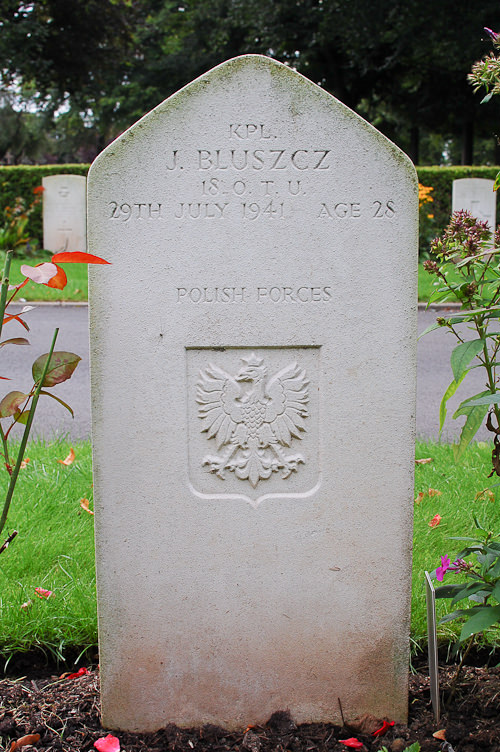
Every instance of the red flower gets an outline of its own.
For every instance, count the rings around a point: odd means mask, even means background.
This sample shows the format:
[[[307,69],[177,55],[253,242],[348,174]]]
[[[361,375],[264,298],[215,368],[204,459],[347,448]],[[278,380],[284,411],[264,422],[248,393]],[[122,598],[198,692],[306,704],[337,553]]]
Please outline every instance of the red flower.
[[[45,190],[43,186],[39,185],[41,186],[36,186],[33,190],[33,192],[35,195],[42,194],[44,190]]]

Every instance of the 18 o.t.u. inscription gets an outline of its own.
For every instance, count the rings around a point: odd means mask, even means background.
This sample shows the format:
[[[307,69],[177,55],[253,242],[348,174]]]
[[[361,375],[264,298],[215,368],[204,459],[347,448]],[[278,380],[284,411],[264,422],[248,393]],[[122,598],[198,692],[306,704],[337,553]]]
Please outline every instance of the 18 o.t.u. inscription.
[[[255,489],[259,481],[267,479],[275,472],[281,472],[281,478],[288,478],[304,460],[302,454],[286,454],[283,447],[289,447],[293,439],[301,439],[301,433],[307,431],[303,420],[308,417],[307,405],[309,398],[307,374],[295,362],[282,369],[270,377],[263,358],[253,353],[241,359],[244,365],[234,376],[214,364],[210,364],[200,372],[197,388],[198,415],[202,421],[201,431],[207,433],[207,438],[215,440],[218,453],[204,456],[202,464],[224,481],[226,471],[233,472],[238,479],[248,480]]]

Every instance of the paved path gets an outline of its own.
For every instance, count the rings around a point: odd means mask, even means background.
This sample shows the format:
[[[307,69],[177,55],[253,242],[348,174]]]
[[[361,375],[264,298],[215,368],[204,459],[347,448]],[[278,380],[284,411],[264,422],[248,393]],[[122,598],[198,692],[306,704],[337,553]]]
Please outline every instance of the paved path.
[[[56,348],[77,353],[83,358],[70,381],[55,387],[54,393],[70,404],[75,412],[75,418],[53,400],[47,397],[41,399],[33,433],[50,438],[67,434],[72,440],[87,438],[90,434],[89,366],[88,339],[88,310],[86,305],[40,305],[25,316],[31,327],[28,337],[32,343],[31,347],[5,347],[2,351],[1,375],[8,375],[12,377],[10,388],[22,391],[30,388],[31,364],[36,357],[48,351],[54,329],[59,325],[60,331]],[[448,358],[455,343],[452,336],[442,331],[434,331],[418,342],[417,399],[417,433],[420,437],[437,438],[439,427],[439,406],[442,394],[452,379]],[[455,396],[449,402],[448,416],[442,439],[450,440],[458,436],[464,417],[454,422],[451,417],[459,402],[466,397],[482,390],[484,381],[480,368],[476,369],[466,379]],[[435,320],[438,313],[434,311],[418,311],[418,332],[422,331]],[[21,325],[12,323],[6,331],[9,336],[22,336],[23,332]],[[482,430],[479,438],[487,438],[487,430]]]

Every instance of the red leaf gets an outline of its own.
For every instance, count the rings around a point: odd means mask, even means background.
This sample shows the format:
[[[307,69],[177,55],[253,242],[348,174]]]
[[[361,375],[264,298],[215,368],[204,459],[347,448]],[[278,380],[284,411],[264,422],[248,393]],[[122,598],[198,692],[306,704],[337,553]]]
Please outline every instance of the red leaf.
[[[339,740],[339,743],[343,744],[348,747],[356,749],[360,749],[364,746],[362,742],[355,738],[348,738],[350,739],[343,740]]]
[[[113,736],[112,734],[108,734],[107,736],[99,739],[94,743],[94,747],[100,752],[120,752],[120,743],[118,738]]]
[[[73,449],[74,448],[70,448],[69,454],[67,456],[64,460],[56,460],[61,464],[68,466],[72,464],[75,458],[75,453]]]
[[[66,274],[63,269],[56,264],[53,265],[58,269],[56,275],[51,278],[46,284],[47,287],[63,290],[67,283],[67,278]]]
[[[27,399],[29,395],[16,391],[11,391],[0,401],[0,419],[14,415],[19,412],[20,408]]]
[[[441,521],[442,517],[438,514],[436,514],[429,523],[428,523],[430,527],[435,527],[439,525]]]
[[[89,673],[88,669],[84,667],[81,667],[77,672],[69,674],[66,678],[67,680],[71,680],[85,675]]]
[[[60,351],[52,353],[50,364],[42,385],[44,387],[50,387],[63,382],[70,378],[77,366],[81,358],[73,353]],[[38,382],[41,378],[49,354],[44,354],[38,358],[33,364],[32,369],[33,381]]]
[[[1,342],[0,343],[0,347],[4,347],[3,346],[8,344],[19,345],[30,345],[29,341],[25,338],[10,338],[12,339],[5,340]]]
[[[27,331],[29,331],[29,327],[20,317],[20,315],[11,314],[11,315],[4,316],[3,324],[4,324],[8,323],[13,320],[17,320]]]
[[[86,498],[82,498],[79,503],[81,507],[91,515],[95,515],[93,511],[89,509],[89,500]]]
[[[371,734],[375,737],[378,737],[384,734],[390,728],[395,725],[395,721],[388,722],[384,720],[382,726]]]
[[[24,746],[29,745],[33,745],[40,741],[40,734],[30,734],[20,738],[16,741],[12,741],[11,746],[9,752],[14,752],[20,749]]]
[[[109,264],[109,262],[97,256],[83,252],[61,252],[53,255],[51,259],[53,263],[82,263]]]

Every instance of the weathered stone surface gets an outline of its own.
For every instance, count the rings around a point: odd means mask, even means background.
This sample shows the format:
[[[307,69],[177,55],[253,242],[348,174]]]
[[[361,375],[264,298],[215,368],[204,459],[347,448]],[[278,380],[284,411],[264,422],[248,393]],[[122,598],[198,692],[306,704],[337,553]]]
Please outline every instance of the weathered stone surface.
[[[171,722],[186,725],[211,723],[233,728],[263,722],[276,710],[289,709],[296,722],[339,720],[339,697],[347,719],[367,713],[401,720],[406,718],[414,447],[418,179],[408,158],[366,122],[307,79],[269,58],[245,55],[217,67],[158,106],[112,144],[98,158],[89,173],[89,250],[114,262],[91,277],[91,362],[100,656],[104,724],[115,729],[152,730]]]
[[[43,238],[44,248],[55,252],[64,251],[86,251],[86,178],[82,176],[69,174],[63,174],[44,177],[42,183],[44,189],[43,198]]]
[[[494,181],[480,178],[464,178],[453,181],[452,192],[452,211],[463,210],[469,211],[477,218],[482,221],[488,221],[490,228],[495,229],[496,225],[496,204],[497,198],[496,194],[493,190]]]

